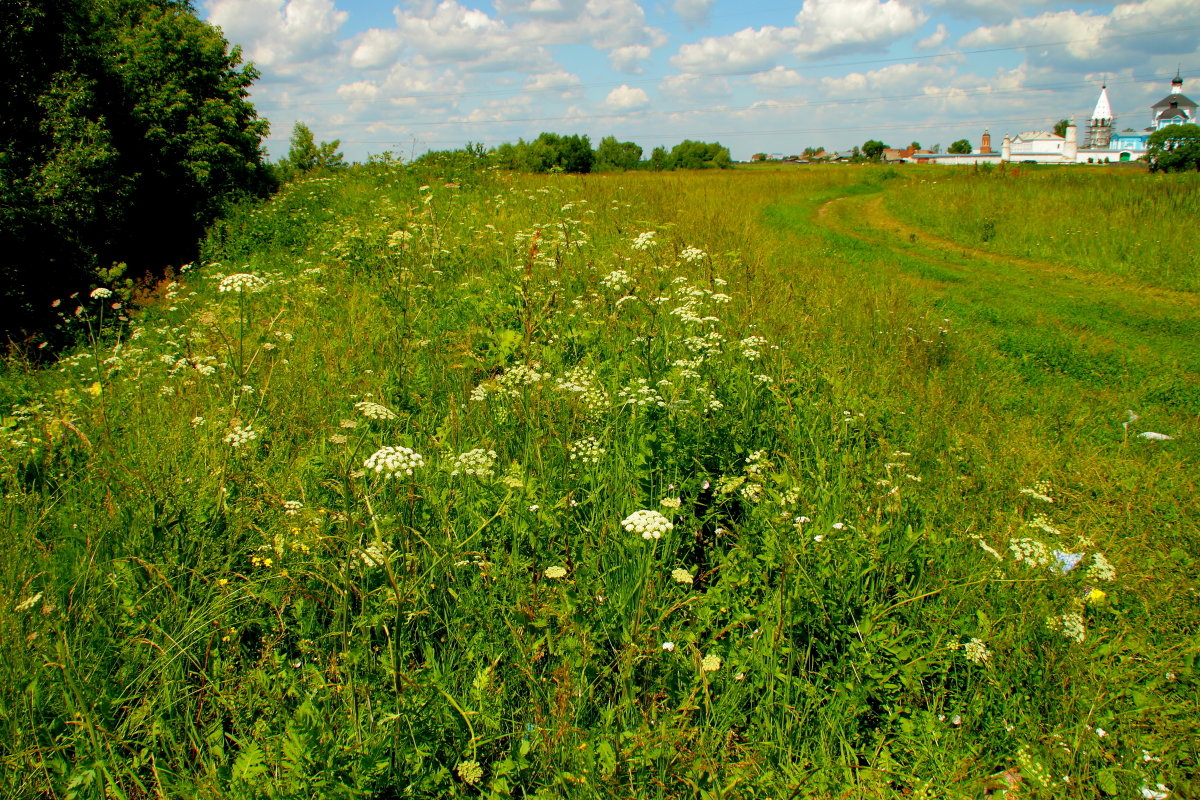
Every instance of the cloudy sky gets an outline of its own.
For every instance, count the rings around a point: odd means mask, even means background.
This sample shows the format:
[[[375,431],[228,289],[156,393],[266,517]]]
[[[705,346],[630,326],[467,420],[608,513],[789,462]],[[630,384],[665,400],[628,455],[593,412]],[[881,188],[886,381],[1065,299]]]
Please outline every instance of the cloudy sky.
[[[403,0],[398,4],[368,0],[197,0],[198,12],[227,35],[261,71],[252,100],[272,125],[271,156],[283,155],[294,121],[306,121],[319,140],[338,139],[351,160],[390,150],[405,158],[475,142],[491,146],[548,131],[633,140],[647,149],[688,138],[723,142],[738,160],[757,152],[792,154],[814,145],[839,150],[875,137],[895,146],[977,140],[986,126],[995,137],[1045,127],[1066,116],[1085,123],[1106,80],[1119,127],[1143,128],[1149,121],[1148,106],[1168,93],[1170,78],[1182,67],[1186,92],[1200,101],[1200,0],[1137,0],[1121,4],[1063,3],[1046,0],[443,0]]]

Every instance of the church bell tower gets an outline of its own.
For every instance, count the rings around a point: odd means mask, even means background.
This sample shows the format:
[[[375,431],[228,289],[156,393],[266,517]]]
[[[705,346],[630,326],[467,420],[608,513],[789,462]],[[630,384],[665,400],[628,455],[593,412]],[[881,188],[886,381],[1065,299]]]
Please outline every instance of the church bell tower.
[[[1105,85],[1104,84],[1088,126],[1085,148],[1090,149],[1107,149],[1110,143],[1115,120]]]

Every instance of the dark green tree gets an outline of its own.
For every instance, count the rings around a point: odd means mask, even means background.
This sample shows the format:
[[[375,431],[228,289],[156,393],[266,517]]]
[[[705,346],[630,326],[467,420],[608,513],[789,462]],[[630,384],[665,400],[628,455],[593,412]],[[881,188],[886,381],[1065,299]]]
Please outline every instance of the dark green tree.
[[[917,151],[921,149],[920,143],[916,141],[910,142],[910,147],[913,151]]]
[[[688,169],[727,168],[731,166],[732,161],[728,149],[716,142],[710,143],[689,140],[685,140],[672,148],[669,157],[669,163],[672,168]]]
[[[1070,124],[1070,120],[1066,119],[1061,119],[1053,125],[1053,133],[1061,137],[1065,137],[1066,131]]]
[[[862,146],[861,151],[864,156],[873,160],[878,160],[881,156],[883,152],[888,146],[881,141],[875,140],[867,140]]]
[[[0,246],[7,255],[0,264],[0,329],[12,337],[39,324],[50,300],[89,287],[101,270],[120,260],[137,272],[194,259],[201,234],[225,203],[247,192],[261,192],[270,187],[260,146],[267,129],[245,97],[257,72],[241,65],[238,49],[230,49],[220,32],[200,20],[186,3],[167,0],[0,0]]]
[[[1200,125],[1191,124],[1165,126],[1149,136],[1147,156],[1151,171],[1177,171],[1200,170]]]
[[[615,136],[607,136],[602,139],[596,150],[595,165],[596,170],[630,170],[637,169],[640,163],[643,150],[641,146],[633,142],[619,142]]]
[[[520,138],[515,145],[506,143],[495,149],[495,160],[498,165],[510,169],[540,173],[552,171],[579,173],[590,173],[595,160],[595,154],[590,145],[589,137],[578,135],[565,136],[544,131],[536,140],[529,143]]]
[[[973,149],[969,140],[965,139],[960,139],[950,144],[948,148],[947,152],[951,154],[970,154]]]
[[[657,171],[662,171],[670,168],[670,157],[668,152],[664,146],[658,146],[653,149],[649,161],[650,169]]]

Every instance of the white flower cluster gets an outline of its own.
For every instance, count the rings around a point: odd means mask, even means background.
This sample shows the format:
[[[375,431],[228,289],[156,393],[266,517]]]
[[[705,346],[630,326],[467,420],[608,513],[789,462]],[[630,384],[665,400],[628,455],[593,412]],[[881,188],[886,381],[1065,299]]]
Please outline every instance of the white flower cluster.
[[[604,389],[595,373],[586,367],[579,366],[567,371],[557,383],[558,390],[575,393],[589,416],[596,416],[608,408],[610,401],[609,393]]]
[[[1086,632],[1082,615],[1078,613],[1069,613],[1059,616],[1049,616],[1046,620],[1047,627],[1052,631],[1060,633],[1065,637],[1077,643],[1082,643],[1086,637]]]
[[[751,361],[757,361],[761,356],[761,348],[765,346],[768,342],[764,337],[753,335],[740,340],[739,344],[743,357]]]
[[[395,249],[403,249],[407,248],[408,244],[413,238],[413,233],[408,230],[398,230],[388,235],[388,242],[389,246]]]
[[[289,500],[282,503],[283,508],[286,514],[290,516],[295,516],[303,509],[303,502],[294,500]]]
[[[694,581],[694,577],[687,569],[677,568],[671,571],[671,579],[677,583],[691,585]]]
[[[509,394],[514,396],[518,395],[521,387],[535,384],[549,377],[547,373],[537,372],[541,365],[539,362],[533,362],[528,365],[521,363],[512,366],[497,378],[497,384]]]
[[[1093,580],[1104,581],[1109,582],[1115,580],[1116,576],[1115,569],[1102,553],[1098,552],[1092,556],[1092,563],[1086,572],[1086,577]]]
[[[631,245],[632,249],[639,251],[648,251],[657,246],[656,235],[656,231],[648,231],[640,234],[634,239]]]
[[[983,641],[978,638],[973,637],[961,646],[965,657],[965,658],[975,664],[982,666],[988,664],[992,654]]]
[[[381,404],[369,401],[362,401],[355,404],[355,407],[365,418],[385,421],[398,419],[397,414]]]
[[[543,574],[549,579],[560,579],[564,577],[568,574],[566,568],[559,566],[552,566],[545,569]]]
[[[1010,539],[1009,548],[1017,562],[1024,561],[1028,566],[1036,568],[1043,568],[1048,566],[1052,558],[1051,551],[1046,545],[1039,541],[1027,538],[1021,539]]]
[[[622,405],[631,405],[639,407],[653,406],[666,407],[667,403],[655,388],[651,387],[647,379],[638,379],[636,384],[622,388],[618,393],[618,398],[622,401]]]
[[[594,464],[599,462],[600,457],[606,453],[606,449],[600,445],[599,441],[594,437],[587,437],[568,444],[568,449],[571,460],[577,460],[585,464],[590,463]]]
[[[240,425],[235,425],[232,431],[224,437],[224,442],[236,449],[251,441],[257,437],[257,433],[253,430],[251,425],[242,426]]]
[[[351,568],[373,569],[382,566],[387,562],[390,546],[385,543],[376,541],[372,543],[363,549],[354,549],[351,554]]]
[[[718,331],[711,331],[707,334],[702,336],[691,336],[684,339],[684,346],[694,355],[702,359],[721,354],[724,338]]]
[[[717,671],[721,668],[722,662],[720,657],[712,654],[708,654],[702,659],[700,668],[702,672],[713,672]]]
[[[749,502],[757,504],[763,500],[765,496],[765,489],[761,484],[754,482],[746,482],[739,491],[740,495]]]
[[[1031,488],[1023,488],[1018,491],[1023,494],[1030,495],[1033,499],[1048,503],[1054,503],[1054,499],[1050,496],[1051,488],[1051,484],[1047,481],[1039,481]]]
[[[680,259],[685,262],[692,263],[704,260],[708,256],[705,252],[693,246],[687,246],[680,254]]]
[[[383,446],[364,461],[364,467],[388,478],[394,477],[402,473],[409,476],[413,475],[414,469],[425,465],[423,456],[406,447],[398,446]]]
[[[89,294],[92,299],[104,299],[109,297],[113,294],[108,288],[102,287],[98,287]]]
[[[482,478],[489,478],[495,475],[494,469],[498,454],[493,450],[485,450],[481,448],[476,448],[456,456],[451,475],[456,476],[460,474]]]
[[[600,281],[601,285],[614,290],[620,291],[633,284],[631,277],[623,270],[618,269],[611,272]]]
[[[218,292],[224,293],[244,291],[249,292],[257,292],[266,287],[266,281],[255,275],[248,273],[237,273],[223,278],[218,285]]]
[[[645,540],[659,539],[663,534],[672,530],[674,526],[666,517],[656,510],[639,510],[625,518],[621,524],[627,532],[639,534]]]
[[[766,449],[751,452],[747,457],[744,471],[747,476],[753,475],[756,476],[761,475],[772,467],[771,463],[767,456]]]
[[[672,497],[665,497],[660,500],[660,506],[667,509],[676,510],[680,508],[682,504],[682,499],[676,495]]]

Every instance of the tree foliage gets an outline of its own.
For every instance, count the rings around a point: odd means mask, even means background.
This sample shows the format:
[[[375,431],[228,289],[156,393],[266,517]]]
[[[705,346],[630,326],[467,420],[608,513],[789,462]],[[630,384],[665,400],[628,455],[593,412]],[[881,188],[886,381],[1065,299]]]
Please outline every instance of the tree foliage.
[[[950,144],[948,148],[947,152],[951,154],[970,154],[973,149],[969,140],[965,139],[960,139]]]
[[[575,135],[566,136],[554,133],[544,132],[530,143],[520,138],[516,144],[504,143],[495,150],[496,163],[505,168],[538,173],[557,171],[576,173],[587,173],[591,171],[595,160],[595,154],[591,148],[589,136]]]
[[[279,161],[279,167],[283,177],[289,179],[298,175],[316,171],[344,169],[348,166],[340,149],[340,140],[316,142],[312,132],[305,123],[297,121],[293,128],[288,155]]]
[[[1192,124],[1166,126],[1152,133],[1149,138],[1147,156],[1151,171],[1175,171],[1200,170],[1200,125]]]
[[[861,151],[864,156],[873,160],[877,160],[881,157],[884,150],[888,147],[884,142],[877,140],[867,140],[862,146]]]
[[[662,171],[668,169],[670,165],[670,158],[668,152],[664,146],[657,146],[652,151],[649,161],[650,168],[655,171]]]
[[[88,287],[101,270],[120,260],[138,272],[192,259],[201,233],[226,202],[244,193],[264,191],[269,185],[260,143],[268,130],[246,98],[257,71],[242,64],[239,49],[230,49],[219,31],[200,20],[187,3],[161,0],[1,0],[0,5],[0,245],[7,256],[0,264],[0,324],[9,337],[38,323],[53,298]]]
[[[641,146],[633,142],[619,142],[615,136],[608,136],[603,138],[596,150],[595,166],[596,170],[630,170],[637,169],[640,163],[643,150]]]
[[[729,150],[716,142],[711,143],[689,140],[685,140],[672,148],[668,157],[668,168],[683,169],[727,168],[731,166],[732,162]]]
[[[1067,119],[1061,119],[1053,125],[1053,133],[1061,137],[1065,137],[1067,128],[1070,126],[1071,122]]]

